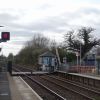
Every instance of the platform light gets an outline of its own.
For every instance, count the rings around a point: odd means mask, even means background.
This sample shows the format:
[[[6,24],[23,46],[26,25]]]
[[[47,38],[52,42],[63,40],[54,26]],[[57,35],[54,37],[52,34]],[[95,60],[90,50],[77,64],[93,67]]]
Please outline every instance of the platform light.
[[[9,40],[10,40],[10,32],[2,32],[1,35],[1,39],[6,41]]]

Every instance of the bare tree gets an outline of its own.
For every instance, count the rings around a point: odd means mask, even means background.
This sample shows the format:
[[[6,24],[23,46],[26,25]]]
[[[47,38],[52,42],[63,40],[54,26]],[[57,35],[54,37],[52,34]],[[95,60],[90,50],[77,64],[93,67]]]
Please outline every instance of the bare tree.
[[[93,28],[89,27],[81,27],[83,28],[79,29],[76,36],[74,35],[74,31],[73,30],[68,32],[65,36],[65,42],[67,42],[67,46],[65,47],[71,47],[71,48],[79,50],[80,48],[80,44],[81,46],[81,52],[82,50],[81,54],[83,58],[84,56],[88,51],[92,49],[92,47],[93,47],[100,44],[100,40],[95,38],[93,35],[90,34],[95,30]]]
[[[38,56],[42,53],[47,50],[49,50],[48,46],[49,44],[50,39],[49,41],[49,39],[40,34],[35,34],[32,39],[32,40],[26,42],[25,46],[23,48],[19,53],[17,56],[18,59],[20,59],[19,62],[23,64],[28,64],[32,65],[37,63],[38,62],[37,59],[38,61]]]

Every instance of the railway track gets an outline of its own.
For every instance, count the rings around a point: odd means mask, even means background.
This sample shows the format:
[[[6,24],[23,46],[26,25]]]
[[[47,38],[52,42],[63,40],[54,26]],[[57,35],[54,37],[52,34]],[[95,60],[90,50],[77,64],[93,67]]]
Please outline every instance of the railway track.
[[[20,69],[20,71],[24,72],[28,72],[29,71],[30,72],[35,71],[35,70],[28,68],[20,66],[15,66],[11,68],[16,71],[16,69]]]
[[[42,76],[42,78],[55,83],[56,84],[62,85],[64,87],[72,89],[74,91],[79,92],[79,93],[84,95],[85,96],[92,98],[94,100],[97,98],[100,98],[100,92],[90,89],[86,88],[87,87],[80,86],[74,83],[72,83],[68,81],[63,80],[53,76]],[[54,82],[54,80],[55,80],[55,81]]]
[[[86,87],[82,87],[80,84],[80,86],[76,84],[71,82],[72,81],[69,81],[64,78],[58,77],[60,76],[50,75],[43,75],[29,76],[23,73],[25,75],[21,77],[38,93],[43,99],[43,100],[100,100],[100,99],[98,99],[98,97],[100,98],[100,92],[99,92],[95,90],[90,89]],[[21,70],[17,69],[15,70],[19,71]]]
[[[57,83],[57,81],[55,80],[52,81],[43,77],[39,76],[31,76],[33,80],[34,79],[37,80],[46,86],[51,89],[65,98],[67,99],[65,100],[93,100],[93,98],[91,98],[79,92],[75,91],[74,90],[67,87],[65,87],[62,85]]]
[[[63,97],[58,94],[47,87],[38,81],[34,79],[29,76],[26,75],[22,77],[32,88],[33,89],[44,99],[42,100],[65,100],[67,99]]]
[[[57,75],[51,75],[49,76],[54,76],[56,78],[67,81],[68,82],[69,82],[79,85],[77,86],[81,86],[95,91],[100,93],[100,88],[95,87],[90,85],[84,84],[83,83],[71,80],[68,79]]]
[[[23,72],[23,76],[21,76],[22,78],[23,79],[30,85],[32,89],[36,91],[40,96],[41,98],[42,96],[43,100],[65,100],[67,99],[63,97],[52,90],[44,85],[38,81],[34,79],[27,75]],[[19,72],[20,72],[20,70],[16,68],[14,69]]]

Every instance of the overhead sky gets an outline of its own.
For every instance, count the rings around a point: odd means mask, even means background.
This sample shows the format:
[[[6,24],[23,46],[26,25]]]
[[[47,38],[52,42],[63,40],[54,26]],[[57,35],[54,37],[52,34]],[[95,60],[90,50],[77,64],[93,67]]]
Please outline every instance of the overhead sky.
[[[100,35],[100,0],[0,0],[0,25],[2,25],[5,27],[0,27],[0,31],[9,31],[11,34],[11,40],[7,42],[3,43],[0,43],[0,47],[2,47],[2,53],[7,56],[8,54],[12,52],[15,56],[18,53],[23,46],[26,41],[31,39],[33,35],[39,33],[43,34],[51,39],[54,39],[59,42],[63,41],[63,36],[68,30],[73,29],[77,29],[83,26],[87,26],[95,28],[95,36],[99,37]]]

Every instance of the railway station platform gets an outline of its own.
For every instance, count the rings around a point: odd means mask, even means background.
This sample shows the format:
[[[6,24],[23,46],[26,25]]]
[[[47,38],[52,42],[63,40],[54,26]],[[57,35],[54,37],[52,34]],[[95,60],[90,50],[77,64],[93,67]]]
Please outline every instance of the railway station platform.
[[[9,87],[10,85],[11,96],[11,100],[42,100],[42,98],[33,90],[32,89],[22,78],[17,76],[18,77],[11,77],[8,73]]]
[[[0,100],[42,100],[42,98],[33,90],[32,89],[22,78],[17,76],[18,77],[13,76],[15,77],[10,76],[8,72],[0,72]]]
[[[66,74],[67,73],[70,75],[72,75],[84,77],[93,79],[100,80],[100,75],[93,74],[87,73],[69,73],[65,71],[57,71],[57,72]]]
[[[68,74],[79,76],[89,78],[93,79],[100,80],[100,75],[87,74],[83,73],[70,73]]]
[[[7,73],[5,72],[0,72],[0,100],[11,100],[10,88],[9,87],[9,82],[7,77]]]

